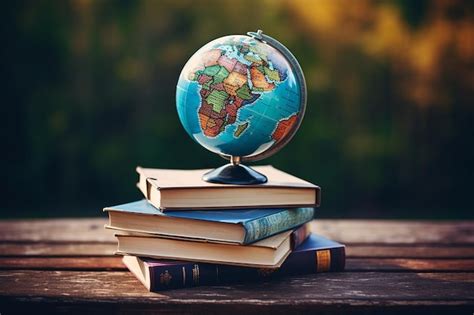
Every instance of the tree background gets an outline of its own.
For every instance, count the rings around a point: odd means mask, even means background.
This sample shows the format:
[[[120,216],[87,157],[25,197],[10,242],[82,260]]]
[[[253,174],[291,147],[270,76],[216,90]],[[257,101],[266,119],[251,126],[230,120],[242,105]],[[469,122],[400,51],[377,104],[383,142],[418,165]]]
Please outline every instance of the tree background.
[[[3,152],[2,217],[88,216],[101,214],[102,207],[142,198],[135,186],[137,165],[164,168],[206,168],[220,166],[224,161],[193,142],[181,126],[175,108],[175,86],[182,67],[197,48],[218,37],[261,29],[287,46],[299,60],[305,74],[309,90],[307,112],[300,129],[290,144],[277,154],[261,163],[270,164],[323,186],[323,201],[319,217],[406,218],[473,218],[472,177],[474,173],[474,99],[474,7],[471,1],[332,1],[233,1],[38,1],[8,1],[2,5],[1,21],[2,37],[2,134],[6,140]]]

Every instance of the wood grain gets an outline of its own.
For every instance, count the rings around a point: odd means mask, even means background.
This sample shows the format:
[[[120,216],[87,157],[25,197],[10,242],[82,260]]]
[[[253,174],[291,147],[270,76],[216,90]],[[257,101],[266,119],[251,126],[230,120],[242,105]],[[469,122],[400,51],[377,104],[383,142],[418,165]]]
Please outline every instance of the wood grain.
[[[384,273],[376,272],[355,273],[351,272],[329,273],[294,277],[259,283],[253,283],[251,287],[244,284],[229,286],[201,287],[185,290],[171,290],[158,294],[148,292],[130,272],[41,271],[19,271],[0,271],[0,295],[5,296],[29,296],[35,293],[44,298],[57,298],[66,295],[71,298],[114,300],[125,298],[133,299],[150,298],[154,300],[179,299],[186,298],[188,303],[194,300],[230,301],[234,300],[265,301],[285,300],[342,299],[365,299],[370,296],[374,300],[390,298],[396,300],[406,299],[423,300],[474,300],[474,273],[465,272],[461,273],[392,273],[388,279]],[[26,279],[35,279],[35,281],[23,281]],[[370,285],[360,285],[364,283],[370,283]],[[286,292],[282,297],[281,292]]]
[[[463,245],[470,245],[474,244],[474,222],[470,221],[419,221],[397,220],[314,220],[312,223],[312,231],[347,244],[409,244],[425,244],[448,245],[454,244]]]
[[[429,246],[413,244],[414,245],[373,245],[355,245],[347,244],[346,249],[347,257],[360,257],[403,258],[469,258],[474,259],[474,246]],[[4,256],[112,256],[117,248],[116,243],[86,243],[82,242],[76,243],[65,243],[61,242],[45,243],[23,243],[6,242],[8,243],[0,243],[0,257]]]
[[[114,243],[61,243],[17,243],[9,242],[7,243],[0,243],[0,256],[112,256],[118,246]]]
[[[121,257],[117,256],[112,257],[0,257],[0,269],[11,270],[86,270],[90,271],[119,270],[123,271],[128,270],[121,261]]]
[[[165,313],[248,314],[301,312],[337,313],[341,314],[356,313],[361,314],[379,312],[386,314],[414,313],[425,312],[431,314],[471,314],[474,307],[474,222],[433,221],[335,220],[315,220],[311,228],[317,233],[345,243],[347,255],[346,272],[317,274],[284,278],[266,282],[168,291],[158,294],[148,292],[121,263],[121,257],[113,256],[117,245],[112,232],[104,229],[105,218],[83,219],[22,220],[0,221],[0,313],[102,313]]]
[[[371,271],[398,272],[398,271],[429,272],[444,272],[449,271],[474,272],[474,259],[405,259],[383,258],[348,258],[346,262],[346,271],[360,272]],[[60,271],[71,270],[78,270],[97,271],[112,270],[125,271],[128,269],[122,264],[120,255],[113,257],[0,257],[0,269],[9,270],[56,270]]]
[[[104,229],[104,225],[108,222],[106,218],[77,218],[75,219],[42,219],[20,220],[10,220],[0,221],[0,242],[13,241],[17,242],[21,241],[26,242],[66,242],[70,241],[77,242],[101,242],[116,243],[112,231]]]
[[[458,271],[464,271],[474,272],[474,259],[411,259],[389,258],[348,258],[346,261],[346,271],[379,271],[388,272],[401,271],[408,272],[406,271],[421,272],[440,272],[449,271],[453,272]]]
[[[312,224],[313,232],[347,244],[424,244],[449,245],[454,244],[463,245],[474,244],[474,222],[470,221],[465,222],[447,221],[438,222],[434,221],[374,220],[315,220]],[[35,242],[98,242],[115,243],[112,231],[103,229],[108,220],[104,218],[82,218],[78,219],[17,220],[0,221],[0,242],[14,241]]]
[[[195,310],[205,306],[209,309],[222,311],[228,309],[230,305],[241,307],[240,311],[253,311],[266,306],[284,305],[292,310],[307,311],[323,310],[330,305],[333,310],[348,310],[353,306],[361,305],[372,310],[388,310],[395,305],[409,305],[411,310],[428,310],[434,306],[459,311],[474,307],[474,273],[392,273],[389,278],[385,273],[377,272],[354,273],[350,272],[320,274],[301,277],[294,277],[259,283],[212,287],[200,287],[184,290],[174,290],[161,293],[150,293],[128,272],[31,271],[30,271],[0,271],[0,307],[16,305],[23,307],[28,303],[54,304],[59,302],[80,305],[91,303],[118,303],[126,309],[128,305],[139,310],[143,305],[155,306],[155,310],[170,309],[179,312],[188,312],[190,308]]]
[[[348,257],[368,257],[391,258],[447,258],[445,259],[454,258],[474,258],[474,247],[466,245],[462,246],[430,246],[414,244],[410,245],[360,245],[348,244],[346,247],[346,253]]]

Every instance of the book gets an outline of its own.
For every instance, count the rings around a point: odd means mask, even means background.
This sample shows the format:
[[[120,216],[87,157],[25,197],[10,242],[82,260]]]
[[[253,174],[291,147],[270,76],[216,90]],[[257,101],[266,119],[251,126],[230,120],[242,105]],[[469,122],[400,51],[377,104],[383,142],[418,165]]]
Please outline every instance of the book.
[[[320,203],[320,187],[279,170],[270,166],[255,166],[255,170],[267,176],[268,182],[263,184],[255,185],[238,185],[209,183],[202,180],[202,175],[210,170],[205,169],[189,170],[156,169],[137,167],[139,178],[137,185],[143,194],[154,206],[163,211],[174,209],[187,209],[212,208],[223,209],[227,208],[278,207],[288,206],[299,207],[317,207]]]
[[[143,234],[116,234],[118,241],[117,254],[140,256],[167,259],[174,259],[215,263],[254,267],[258,267],[275,268],[280,267],[293,248],[295,248],[300,244],[309,236],[311,230],[308,223],[292,231],[289,231],[278,234],[249,245],[241,245],[233,243],[221,243],[175,238],[155,237]]]
[[[286,208],[268,209],[246,209],[175,211],[161,212],[144,199],[135,202],[104,208],[109,216],[109,223],[106,227],[112,229],[171,236],[227,242],[242,244],[248,244],[299,226],[313,219],[315,208],[298,208],[290,209]]]
[[[318,235],[312,234],[304,243],[293,251],[279,269],[268,269],[241,267],[194,262],[161,260],[131,256],[123,256],[123,262],[128,268],[143,284],[149,291],[157,291],[205,285],[222,285],[247,281],[253,281],[264,280],[283,276],[308,274],[322,272],[343,271],[345,266],[345,247],[341,244]]]

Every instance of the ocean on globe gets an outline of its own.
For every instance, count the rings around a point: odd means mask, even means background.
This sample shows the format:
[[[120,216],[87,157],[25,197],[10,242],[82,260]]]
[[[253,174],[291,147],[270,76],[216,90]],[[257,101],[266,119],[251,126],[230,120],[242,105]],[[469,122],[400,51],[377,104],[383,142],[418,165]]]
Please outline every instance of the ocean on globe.
[[[288,137],[300,120],[299,116],[304,111],[301,93],[301,87],[286,57],[273,47],[250,36],[235,35],[223,37],[210,42],[195,53],[186,64],[181,72],[177,86],[176,102],[179,118],[187,133],[196,141],[210,151],[224,156],[245,157],[250,158],[266,152]]]

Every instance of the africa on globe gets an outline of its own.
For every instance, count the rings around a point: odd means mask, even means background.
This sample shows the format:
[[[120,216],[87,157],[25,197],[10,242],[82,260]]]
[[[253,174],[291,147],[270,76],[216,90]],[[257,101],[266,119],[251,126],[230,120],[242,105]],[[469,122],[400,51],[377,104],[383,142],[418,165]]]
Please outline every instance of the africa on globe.
[[[303,74],[298,63],[289,50],[276,40],[259,31],[248,36],[241,35],[225,36],[212,41],[201,48],[187,62],[180,75],[177,86],[176,101],[179,118],[186,132],[197,142],[207,149],[229,159],[237,167],[240,161],[256,161],[269,156],[277,151],[289,141],[299,127],[304,114],[306,102],[306,87]],[[238,181],[231,178],[230,183],[247,183],[245,179]],[[227,183],[226,180],[217,180],[210,181]]]

